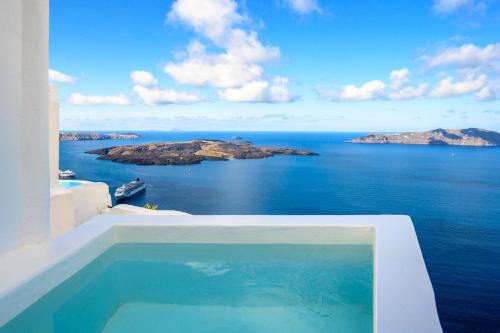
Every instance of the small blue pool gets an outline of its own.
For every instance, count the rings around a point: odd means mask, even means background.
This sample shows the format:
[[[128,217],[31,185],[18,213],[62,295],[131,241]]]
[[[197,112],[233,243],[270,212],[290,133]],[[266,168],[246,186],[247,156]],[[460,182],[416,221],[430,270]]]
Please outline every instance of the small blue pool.
[[[373,332],[373,254],[371,245],[285,245],[257,244],[117,244],[90,264],[43,297],[3,327],[0,332],[86,332],[121,332],[248,333],[271,333]]]
[[[62,180],[64,181],[59,180],[59,185],[62,187],[69,188],[81,186],[84,183],[77,181],[72,181]]]

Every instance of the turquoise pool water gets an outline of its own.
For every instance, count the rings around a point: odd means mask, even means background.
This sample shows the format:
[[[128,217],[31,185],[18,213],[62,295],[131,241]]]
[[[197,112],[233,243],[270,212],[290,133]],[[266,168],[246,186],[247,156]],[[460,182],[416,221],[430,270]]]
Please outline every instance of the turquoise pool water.
[[[342,332],[372,332],[373,310],[373,260],[372,247],[368,245],[232,245],[210,244],[117,244],[79,272],[46,295],[2,328],[0,332],[104,332],[108,333],[143,332],[224,333],[228,332],[249,333],[285,332],[289,333]]]
[[[80,186],[83,184],[81,182],[73,181],[59,181],[59,186],[69,188]]]

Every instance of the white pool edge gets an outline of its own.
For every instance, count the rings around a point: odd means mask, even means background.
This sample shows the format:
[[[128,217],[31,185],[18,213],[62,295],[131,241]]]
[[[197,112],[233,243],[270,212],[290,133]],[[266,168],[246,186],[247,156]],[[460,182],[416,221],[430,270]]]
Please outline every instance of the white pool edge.
[[[437,313],[434,294],[411,220],[408,216],[382,215],[372,216],[138,216],[108,215],[98,217],[53,240],[16,250],[0,257],[0,327],[6,323],[38,299],[89,263],[115,243],[124,242],[215,243],[302,243],[323,244],[327,243],[374,244],[374,332],[442,332]]]

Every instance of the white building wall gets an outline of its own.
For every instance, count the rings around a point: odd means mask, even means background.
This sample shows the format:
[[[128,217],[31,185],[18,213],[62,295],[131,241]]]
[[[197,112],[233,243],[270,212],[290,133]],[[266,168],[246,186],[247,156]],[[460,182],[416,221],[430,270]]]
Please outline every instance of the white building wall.
[[[13,247],[20,242],[20,204],[19,200],[20,194],[20,153],[19,134],[20,122],[18,116],[21,105],[21,61],[20,56],[22,52],[22,6],[20,1],[12,0],[1,0],[0,5],[0,52],[0,158],[0,173],[3,180],[3,186],[4,190],[0,191],[0,251]]]
[[[48,0],[0,0],[0,159],[0,176],[2,180],[2,191],[0,191],[0,253],[25,243],[39,242],[49,237],[50,230],[49,217],[49,168],[48,129]]]

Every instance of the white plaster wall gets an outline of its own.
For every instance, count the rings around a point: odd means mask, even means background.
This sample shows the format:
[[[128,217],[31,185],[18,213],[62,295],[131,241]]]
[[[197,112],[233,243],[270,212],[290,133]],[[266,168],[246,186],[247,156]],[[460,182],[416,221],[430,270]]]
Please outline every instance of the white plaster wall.
[[[50,180],[51,186],[57,186],[59,178],[58,174],[59,168],[59,98],[58,87],[54,85],[50,85],[49,88],[49,150],[50,172]]]
[[[65,188],[58,185],[51,187],[51,236],[56,237],[84,223],[101,214],[108,212],[112,204],[111,198],[108,185],[104,183],[96,182],[80,181],[82,185],[70,188]]]
[[[21,128],[21,190],[21,213],[22,237],[23,243],[39,242],[50,236],[50,205],[48,130],[48,9],[48,0],[23,0],[23,33],[22,74],[23,82],[22,89]]]
[[[0,52],[0,152],[1,159],[0,168],[3,180],[3,189],[0,193],[0,252],[13,247],[20,243],[20,207],[19,198],[21,194],[19,186],[21,176],[19,166],[21,161],[20,156],[19,132],[20,124],[18,114],[21,107],[21,70],[20,55],[22,51],[21,39],[22,35],[22,7],[20,1],[14,0],[1,0],[0,5]]]
[[[1,0],[0,6],[0,145],[2,188],[0,192],[0,252],[4,252],[22,244],[42,241],[49,236],[49,192],[48,139],[48,0]]]
[[[76,226],[75,215],[75,204],[72,193],[70,189],[66,189],[58,186],[51,187],[51,236],[56,237],[72,229]]]
[[[75,204],[75,216],[76,226],[80,225],[103,213],[109,209],[112,205],[111,197],[109,193],[109,188],[107,184],[100,182],[90,182],[81,186],[72,188],[71,190]]]

